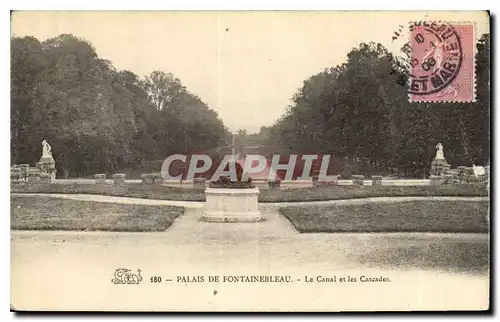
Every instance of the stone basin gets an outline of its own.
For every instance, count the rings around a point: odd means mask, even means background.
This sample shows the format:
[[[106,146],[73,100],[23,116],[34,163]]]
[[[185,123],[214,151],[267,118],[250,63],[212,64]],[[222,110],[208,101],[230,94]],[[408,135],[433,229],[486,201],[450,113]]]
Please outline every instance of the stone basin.
[[[257,222],[263,220],[258,207],[258,200],[259,190],[257,187],[247,188],[219,188],[207,187],[205,190],[206,200],[203,214],[201,220],[209,222],[220,222],[224,223],[245,222]]]

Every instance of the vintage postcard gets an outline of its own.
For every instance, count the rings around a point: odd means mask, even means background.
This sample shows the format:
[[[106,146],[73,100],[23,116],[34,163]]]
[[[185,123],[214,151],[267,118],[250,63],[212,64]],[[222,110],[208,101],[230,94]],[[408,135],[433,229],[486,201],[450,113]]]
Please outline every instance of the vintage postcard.
[[[420,311],[486,311],[490,306],[490,17],[487,11],[352,11],[219,11],[14,11],[11,16],[11,70],[10,149],[11,311],[270,312]]]

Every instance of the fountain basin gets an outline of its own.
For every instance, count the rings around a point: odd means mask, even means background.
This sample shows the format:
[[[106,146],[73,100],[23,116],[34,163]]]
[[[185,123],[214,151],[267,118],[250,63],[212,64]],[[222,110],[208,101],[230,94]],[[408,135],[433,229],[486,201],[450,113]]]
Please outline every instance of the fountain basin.
[[[259,189],[255,187],[251,188],[219,188],[207,187],[205,190],[206,200],[203,214],[201,220],[209,222],[221,222],[225,223],[244,222],[257,222],[263,220],[258,207],[258,201]]]

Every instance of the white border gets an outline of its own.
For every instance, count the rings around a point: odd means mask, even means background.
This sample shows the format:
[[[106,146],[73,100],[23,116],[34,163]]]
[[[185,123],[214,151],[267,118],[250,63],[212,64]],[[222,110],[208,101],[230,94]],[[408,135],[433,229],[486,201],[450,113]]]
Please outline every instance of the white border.
[[[237,1],[215,0],[210,1],[198,0],[171,1],[143,0],[139,1],[127,0],[106,3],[99,0],[76,1],[50,0],[41,1],[33,0],[20,0],[11,2],[9,9],[18,10],[314,10],[359,10],[363,11],[370,10],[459,10],[484,10],[491,7],[492,2],[484,0],[479,0],[471,2],[451,1],[418,1],[396,2],[388,0],[372,1],[345,1],[336,3],[331,1],[311,0],[306,1],[294,0],[283,1],[273,0],[243,0]]]
[[[209,1],[197,0],[188,0],[173,2],[169,2],[146,0],[124,0],[106,3],[101,0],[72,1],[54,0],[38,0],[18,1],[1,1],[2,17],[1,32],[6,37],[2,38],[5,49],[1,51],[3,64],[1,73],[2,89],[2,105],[0,118],[6,124],[0,128],[2,146],[0,151],[10,151],[10,133],[8,124],[10,107],[10,10],[480,10],[491,9],[493,13],[499,13],[500,1],[475,0],[471,1],[402,1],[396,2],[387,0],[371,1],[344,1],[340,2],[311,0],[290,0],[281,2],[276,0],[248,0],[239,2],[224,0]],[[1,159],[1,173],[0,184],[3,191],[0,195],[2,204],[4,210],[2,214],[5,221],[2,226],[3,238],[1,249],[3,257],[2,270],[4,281],[4,290],[10,288],[10,239],[9,218],[10,210],[8,165],[10,157],[4,155]],[[9,313],[10,292],[2,292],[3,318],[8,321],[15,318],[13,314]],[[105,320],[101,317],[89,316],[81,319],[95,322]],[[413,318],[429,321],[435,320],[439,317],[421,316],[413,316]],[[274,319],[289,320],[292,316],[273,316]],[[500,124],[497,112],[492,124]],[[148,316],[134,316],[133,319],[142,320],[148,318]],[[497,91],[499,85],[496,81],[492,91]],[[178,317],[200,319],[203,317],[182,316]],[[497,225],[491,230],[498,232]],[[496,40],[496,32],[495,39],[491,39],[493,45]],[[498,178],[495,171],[495,184]],[[496,268],[495,273],[498,280],[498,272]],[[169,320],[178,316],[169,316]],[[471,316],[471,320],[480,318]],[[308,319],[307,315],[299,318]],[[330,315],[322,318],[331,319]],[[231,315],[229,319],[238,318]],[[44,318],[52,319],[51,315]],[[492,104],[496,106],[496,99]],[[354,316],[355,320],[361,317]],[[492,197],[497,199],[496,194]],[[496,223],[500,221],[497,217]],[[353,316],[346,316],[352,319]],[[492,73],[496,73],[496,68]],[[494,137],[492,132],[490,137]],[[342,316],[334,316],[338,318]]]

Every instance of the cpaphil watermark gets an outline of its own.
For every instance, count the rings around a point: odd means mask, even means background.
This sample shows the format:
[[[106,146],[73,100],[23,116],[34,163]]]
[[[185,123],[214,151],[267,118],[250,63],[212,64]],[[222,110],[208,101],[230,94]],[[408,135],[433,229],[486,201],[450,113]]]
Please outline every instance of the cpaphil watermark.
[[[331,175],[332,171],[332,164],[335,164],[331,155],[318,155],[314,154],[294,155],[274,155],[270,158],[260,155],[247,155],[243,158],[238,158],[233,155],[226,155],[220,160],[215,160],[208,155],[204,154],[185,155],[181,154],[175,154],[167,157],[162,164],[161,175],[165,181],[171,181],[192,180],[196,177],[204,177],[213,182],[217,181],[222,177],[229,177],[231,181],[245,181],[249,178],[257,178],[269,181],[294,180],[312,180],[313,178],[318,181],[336,181],[337,176]],[[243,170],[240,175],[238,169]]]

